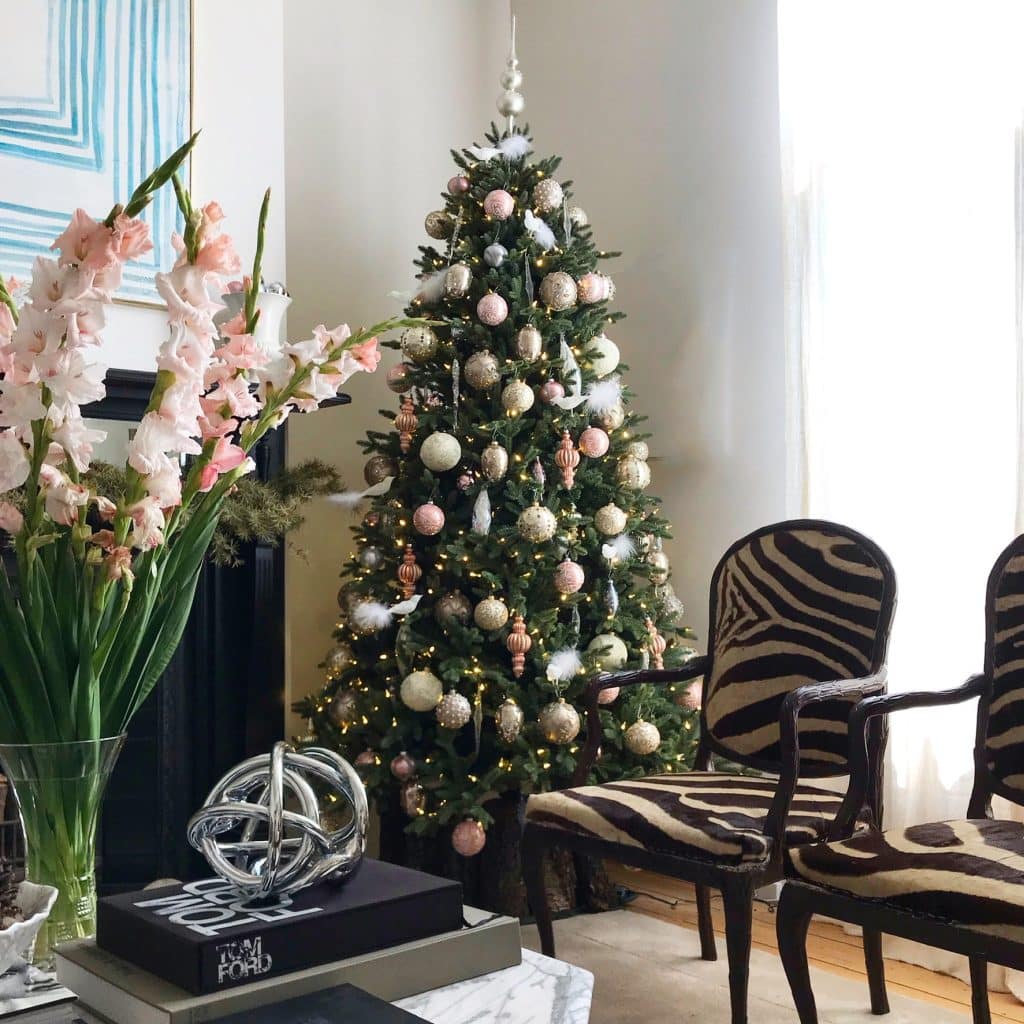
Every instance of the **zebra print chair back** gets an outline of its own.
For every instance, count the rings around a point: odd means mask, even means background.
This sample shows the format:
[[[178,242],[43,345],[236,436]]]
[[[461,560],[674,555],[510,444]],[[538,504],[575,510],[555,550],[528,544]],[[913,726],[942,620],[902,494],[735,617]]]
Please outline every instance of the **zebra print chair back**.
[[[807,683],[863,677],[883,667],[895,602],[895,574],[886,556],[872,541],[845,527],[824,521],[796,520],[765,527],[738,541],[723,556],[712,579],[710,617],[712,662],[703,694],[702,733],[711,748],[740,763],[767,771],[779,771],[780,715],[782,702],[791,691]],[[848,749],[847,720],[856,698],[817,703],[799,718],[802,772],[811,776],[844,774]]]
[[[989,577],[986,609],[987,625],[985,674],[992,683],[984,723],[983,763],[989,774],[992,790],[1019,804],[1024,804],[1024,535],[1020,535],[1006,548],[995,563]]]

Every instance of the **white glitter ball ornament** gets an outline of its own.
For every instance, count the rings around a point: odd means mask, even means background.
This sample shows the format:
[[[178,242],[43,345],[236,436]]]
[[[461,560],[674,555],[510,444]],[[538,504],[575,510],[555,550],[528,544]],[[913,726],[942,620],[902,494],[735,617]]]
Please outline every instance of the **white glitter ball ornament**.
[[[628,520],[626,512],[612,502],[599,508],[595,514],[594,522],[598,531],[605,536],[613,536],[621,533],[625,530]]]
[[[661,740],[659,731],[654,724],[643,720],[637,720],[625,730],[624,741],[627,748],[634,754],[640,756],[646,756],[655,752],[659,747]]]
[[[436,717],[438,722],[442,727],[454,730],[462,728],[470,719],[472,715],[472,707],[467,698],[455,691],[449,691],[442,698],[436,709]]]
[[[452,435],[442,432],[437,432],[428,436],[423,442],[420,449],[420,458],[424,465],[433,472],[442,472],[452,469],[458,464],[462,454],[460,442]]]
[[[402,700],[411,710],[423,712],[434,710],[442,698],[443,690],[441,680],[428,670],[421,670],[410,673],[403,679],[400,689],[400,696]]]
[[[560,271],[556,271],[545,276],[540,283],[539,290],[540,299],[549,308],[556,311],[563,311],[575,307],[577,299],[577,286],[575,280],[567,273]]]
[[[533,191],[533,206],[539,212],[546,213],[557,209],[562,205],[564,194],[562,187],[558,182],[550,178],[545,178],[538,182]]]

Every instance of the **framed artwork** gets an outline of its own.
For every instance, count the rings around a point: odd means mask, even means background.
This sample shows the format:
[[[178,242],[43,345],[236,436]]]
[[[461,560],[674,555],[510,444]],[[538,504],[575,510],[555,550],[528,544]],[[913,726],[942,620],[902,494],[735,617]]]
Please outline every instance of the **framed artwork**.
[[[75,206],[82,206],[94,216],[104,215],[115,202],[123,201],[150,170],[187,139],[191,131],[192,79],[192,0],[22,0],[17,6],[16,29],[0,35],[0,272],[26,278],[36,255],[47,253],[51,242],[64,228]],[[143,213],[152,230],[155,250],[126,268],[118,299],[157,305],[155,274],[170,267],[176,259],[168,235],[182,226],[172,190],[165,187]]]

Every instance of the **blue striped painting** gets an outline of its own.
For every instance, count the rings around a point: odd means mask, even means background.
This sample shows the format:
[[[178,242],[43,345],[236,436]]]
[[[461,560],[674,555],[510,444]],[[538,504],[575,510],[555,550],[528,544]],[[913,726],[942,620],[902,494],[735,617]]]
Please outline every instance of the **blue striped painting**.
[[[27,277],[36,254],[45,253],[78,205],[95,216],[104,216],[113,204],[124,200],[147,173],[188,138],[190,130],[190,0],[21,0],[18,6],[18,32],[0,34],[0,273]],[[154,251],[127,267],[119,298],[148,302],[159,302],[154,287],[155,274],[173,265],[175,254],[169,240],[171,232],[182,228],[172,190],[166,187],[143,214],[153,233]]]

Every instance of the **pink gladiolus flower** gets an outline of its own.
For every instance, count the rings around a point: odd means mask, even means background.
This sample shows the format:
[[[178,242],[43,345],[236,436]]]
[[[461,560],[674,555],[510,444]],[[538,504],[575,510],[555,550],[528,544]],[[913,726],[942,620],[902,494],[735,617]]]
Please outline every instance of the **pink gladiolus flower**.
[[[53,437],[80,472],[85,472],[89,469],[95,444],[100,443],[108,436],[105,431],[87,428],[83,419],[77,416],[68,418],[61,426],[53,431]]]
[[[0,431],[0,492],[11,490],[23,484],[28,477],[31,467],[25,448],[12,431]]]
[[[347,324],[342,324],[331,330],[327,330],[325,325],[321,324],[314,328],[313,334],[322,354],[326,355],[344,343],[351,335],[351,331]]]
[[[206,223],[213,225],[218,223],[224,219],[224,213],[219,203],[215,201],[209,201],[202,209],[203,216]]]
[[[89,502],[89,490],[85,486],[75,483],[54,467],[44,464],[40,471],[40,480],[44,489],[46,514],[58,525],[71,526],[78,522],[81,508]]]
[[[259,411],[260,405],[255,396],[250,392],[247,380],[242,377],[235,376],[221,380],[217,387],[207,396],[209,400],[228,407],[232,415],[242,418],[247,418],[254,415]]]
[[[133,579],[132,566],[132,554],[131,549],[125,546],[118,546],[112,548],[103,562],[107,579],[111,581],[120,580],[124,578]]]
[[[116,545],[116,538],[114,532],[109,529],[102,529],[104,530],[94,531],[88,540],[92,543],[105,550],[110,550]]]
[[[269,355],[258,347],[252,335],[242,333],[230,336],[228,342],[217,350],[217,355],[229,365],[238,369],[250,369],[264,366],[269,360]]]
[[[5,344],[10,341],[16,327],[13,316],[9,308],[6,304],[0,304],[0,342]]]
[[[93,499],[98,515],[103,521],[112,522],[116,516],[117,510],[116,504],[110,499],[96,494]]]
[[[220,326],[220,332],[222,336],[227,337],[242,335],[246,334],[246,319],[243,310],[239,310],[237,314],[228,321],[224,323]],[[230,284],[227,291],[231,291]]]
[[[233,433],[238,428],[238,422],[235,418],[224,417],[221,413],[219,404],[205,397],[200,399],[201,404],[205,414],[199,418],[199,425],[203,441]]]
[[[134,528],[130,538],[132,546],[144,550],[148,550],[164,543],[163,529],[165,525],[164,513],[157,499],[151,495],[142,499],[128,509]]]
[[[232,280],[227,284],[226,291],[233,294],[241,292],[245,289],[241,280]]]
[[[51,245],[51,250],[60,250],[61,254],[60,261],[61,265],[84,263],[90,251],[92,236],[101,225],[80,208],[75,210],[68,226]]]
[[[22,514],[15,506],[8,502],[2,502],[0,505],[0,529],[12,535],[17,534],[22,528],[24,522]]]
[[[172,508],[180,504],[182,495],[181,486],[181,476],[179,464],[161,452],[155,459],[152,470],[145,478],[145,484],[149,495],[154,498],[162,509]]]
[[[133,260],[153,249],[153,244],[150,238],[148,226],[139,218],[131,218],[122,212],[114,221],[114,242],[117,255],[122,262]]]
[[[241,262],[234,248],[231,237],[226,235],[218,235],[204,241],[197,254],[194,265],[203,271],[220,275],[224,275],[237,273],[241,267]]]
[[[211,460],[203,467],[200,478],[199,491],[204,493],[210,491],[221,474],[232,470],[244,464],[247,460],[246,454],[242,448],[231,443],[227,437],[218,438]]]
[[[366,372],[374,372],[377,368],[381,359],[378,340],[375,336],[365,341],[353,346],[347,351]]]

